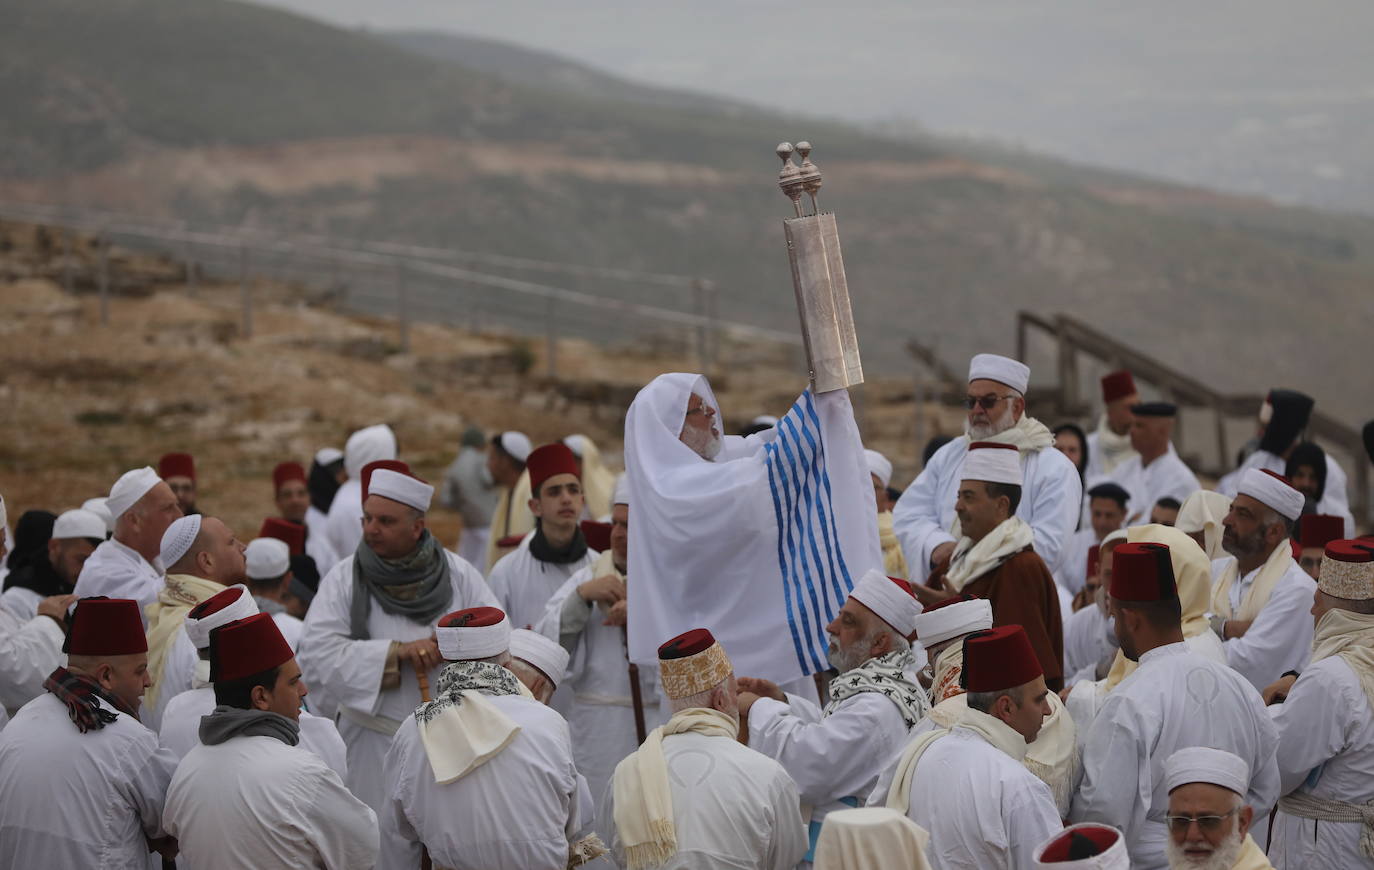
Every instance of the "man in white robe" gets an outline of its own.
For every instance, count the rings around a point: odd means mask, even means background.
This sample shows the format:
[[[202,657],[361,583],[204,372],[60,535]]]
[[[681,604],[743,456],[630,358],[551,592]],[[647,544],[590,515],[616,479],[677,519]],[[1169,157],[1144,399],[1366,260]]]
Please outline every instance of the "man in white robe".
[[[1250,779],[1248,763],[1231,752],[1202,746],[1179,749],[1168,760],[1165,767],[1165,787],[1168,792],[1169,839],[1165,848],[1171,870],[1275,870],[1252,835],[1255,810],[1244,802]]]
[[[785,870],[795,867],[807,851],[807,835],[800,812],[797,787],[777,762],[736,741],[740,729],[737,686],[730,659],[709,630],[695,628],[664,643],[659,650],[660,682],[673,710],[668,722],[650,732],[643,745],[620,763],[602,798],[600,816],[616,866],[668,870],[714,870],[725,867]]]
[[[167,567],[167,573],[156,601],[144,608],[148,619],[148,672],[152,684],[145,696],[144,722],[155,731],[160,727],[162,712],[171,698],[191,688],[197,654],[181,627],[190,609],[228,587],[245,581],[245,548],[229,527],[217,518],[195,514],[177,519],[164,534],[160,558]]]
[[[483,566],[488,574],[499,559],[511,551],[534,527],[534,518],[528,506],[531,494],[526,462],[533,448],[528,436],[516,431],[506,431],[494,435],[487,448],[486,466],[488,473],[500,491],[490,524]]]
[[[1029,382],[1029,368],[1017,361],[990,354],[979,354],[971,360],[966,404],[968,411],[966,434],[940,448],[913,483],[907,489],[894,507],[894,528],[903,545],[912,582],[923,580],[951,559],[958,537],[955,533],[955,501],[965,454],[971,441],[990,441],[1011,444],[1019,449],[1023,466],[1023,494],[1016,514],[1032,528],[1035,551],[1052,572],[1060,565],[1062,554],[1080,519],[1083,486],[1074,463],[1053,447],[1053,435],[1042,423],[1026,415],[1025,393]]]
[[[1131,441],[1137,455],[1117,466],[1110,478],[1129,492],[1127,526],[1151,522],[1151,512],[1160,500],[1167,497],[1177,500],[1180,504],[1201,487],[1198,479],[1179,457],[1171,441],[1177,415],[1177,407],[1167,401],[1136,404],[1132,409],[1134,418],[1130,432]]]
[[[826,629],[831,636],[829,662],[841,673],[830,682],[830,702],[823,710],[812,702],[783,692],[775,683],[759,678],[741,678],[739,710],[748,728],[749,746],[778,761],[798,786],[803,801],[812,808],[809,831],[812,849],[827,812],[859,805],[872,790],[887,761],[904,745],[908,731],[928,712],[930,701],[926,692],[909,678],[915,664],[907,637],[913,633],[920,608],[906,587],[874,570],[861,577],[836,619]]]
[[[146,642],[136,602],[128,599],[89,599],[77,602],[66,646],[68,666],[56,669],[44,686],[48,691],[26,704],[0,734],[0,866],[11,868],[148,868],[153,848],[169,858],[176,855],[176,842],[167,836],[162,823],[164,799],[176,762],[138,718],[139,698],[146,686]]]
[[[376,424],[352,433],[345,444],[344,465],[347,477],[336,493],[329,509],[326,527],[328,542],[335,557],[341,560],[354,553],[363,534],[361,519],[363,514],[362,485],[361,477],[364,466],[374,462],[397,459],[398,449],[395,434],[387,424]],[[325,566],[319,565],[321,572],[328,570]]]
[[[546,637],[557,640],[571,655],[565,685],[571,690],[572,700],[568,718],[578,770],[587,780],[592,796],[600,798],[617,764],[640,744],[636,721],[635,693],[631,685],[631,668],[638,684],[640,711],[644,718],[645,733],[662,723],[656,669],[632,666],[627,659],[625,626],[627,610],[625,574],[628,561],[629,489],[622,477],[613,497],[611,546],[592,563],[571,576],[549,600],[537,629]]]
[[[111,539],[101,544],[84,563],[74,591],[79,598],[99,596],[134,599],[143,608],[155,602],[162,587],[165,566],[159,559],[162,537],[171,523],[182,515],[176,496],[149,466],[127,472],[116,481],[107,500],[107,506],[115,520],[115,529]]]
[[[317,532],[307,523],[311,504],[306,470],[297,462],[283,462],[275,466],[273,472],[274,499],[279,516],[267,520],[279,523],[288,523],[301,529],[303,540],[299,551],[311,556],[319,570],[328,571],[339,558],[326,534]]]
[[[1054,574],[1057,583],[1071,596],[1080,596],[1088,580],[1086,569],[1091,553],[1098,551],[1107,535],[1124,527],[1129,493],[1117,483],[1106,481],[1090,488],[1086,495],[1089,516],[1086,526],[1073,533],[1067,546],[1059,568]],[[1075,608],[1081,608],[1084,599],[1080,598],[1072,603]]]
[[[61,662],[67,610],[77,599],[73,594],[40,599],[35,617],[23,622],[4,608],[0,608],[0,707],[10,715],[42,693],[44,681]]]
[[[279,539],[270,537],[259,537],[248,544],[245,550],[245,570],[246,584],[252,593],[258,610],[269,613],[293,650],[298,649],[303,627],[303,620],[288,612],[285,602],[292,581],[289,545]]]
[[[385,469],[373,472],[364,509],[364,539],[354,554],[342,559],[323,581],[306,617],[299,655],[301,667],[319,683],[329,701],[322,713],[330,714],[337,704],[340,733],[348,746],[349,788],[375,810],[383,806],[382,761],[397,727],[421,703],[417,673],[433,685],[441,664],[433,632],[436,619],[454,609],[494,603],[494,597],[476,569],[456,555],[443,549],[424,526],[433,488],[409,474]]]
[[[565,444],[557,443],[542,446],[529,454],[526,465],[532,494],[527,504],[536,521],[533,532],[525,536],[515,550],[502,557],[489,572],[487,582],[501,607],[516,627],[531,628],[542,619],[548,601],[570,576],[595,561],[599,553],[589,548],[580,526],[584,503],[576,457]]]
[[[200,723],[204,717],[212,714],[216,705],[213,683],[210,678],[210,632],[221,626],[259,613],[257,605],[246,587],[234,584],[192,609],[184,621],[184,631],[198,655],[191,689],[171,698],[164,709],[159,729],[159,740],[179,761],[193,748],[200,744]],[[346,748],[333,721],[301,710],[299,715],[300,747],[316,753],[344,781],[347,777]]]
[[[1279,734],[1278,762],[1282,793],[1272,831],[1271,857],[1279,867],[1374,868],[1374,857],[1361,845],[1374,831],[1366,812],[1374,797],[1374,560],[1373,546],[1367,541],[1333,541],[1326,549],[1312,611],[1316,624],[1312,661],[1295,681],[1284,687],[1287,698],[1271,709]]]
[[[23,622],[36,615],[38,604],[47,597],[71,594],[84,564],[96,547],[105,542],[105,528],[103,520],[93,512],[82,509],[67,510],[57,517],[52,526],[52,534],[43,550],[36,553],[5,578],[5,589],[0,598],[0,607],[7,610]]]
[[[341,780],[316,754],[301,748],[298,717],[307,689],[290,648],[268,614],[255,614],[214,629],[210,639],[211,674],[217,707],[200,724],[200,741],[180,762],[168,788],[164,816],[165,827],[177,840],[187,863],[198,870],[234,870],[251,867],[306,867],[333,870],[372,870],[378,856],[378,828],[375,813],[346,789]]]
[[[928,856],[935,870],[976,870],[1030,868],[1034,849],[1063,826],[1049,788],[1022,765],[1029,745],[1035,741],[1050,710],[1049,692],[1030,641],[1018,625],[1008,625],[969,635],[964,645],[963,680],[968,693],[964,710],[949,729],[935,729],[910,742],[898,758],[886,796],[887,806],[902,812],[931,833]]]
[[[1082,757],[1083,777],[1070,814],[1070,820],[1122,824],[1136,870],[1164,870],[1168,792],[1163,770],[1175,750],[1191,746],[1209,746],[1233,752],[1249,765],[1250,779],[1245,797],[1258,814],[1267,812],[1278,796],[1277,733],[1254,688],[1230,668],[1192,652],[1184,640],[1182,613],[1169,547],[1162,544],[1126,542],[1113,550],[1109,606],[1124,657],[1140,665],[1107,694],[1087,733]]]
[[[1084,474],[1088,487],[1111,476],[1118,467],[1137,455],[1130,436],[1131,426],[1134,418],[1131,408],[1141,401],[1130,371],[1121,370],[1104,375],[1100,382],[1104,411],[1095,430],[1087,435],[1088,463]]]
[[[1310,655],[1313,626],[1305,612],[1310,606],[1316,585],[1294,560],[1290,540],[1293,526],[1302,512],[1303,498],[1285,479],[1270,472],[1252,469],[1245,472],[1224,523],[1223,547],[1230,556],[1213,562],[1212,628],[1223,641],[1229,665],[1261,691],[1288,670],[1302,670]]]
[[[578,782],[567,724],[557,712],[529,696],[509,665],[510,620],[497,608],[479,607],[451,613],[439,621],[436,631],[445,666],[438,679],[434,700],[421,705],[400,725],[384,762],[384,799],[380,814],[383,844],[379,870],[410,870],[419,866],[425,851],[435,866],[459,870],[517,867],[523,870],[562,870],[569,865],[570,842],[580,828]]]

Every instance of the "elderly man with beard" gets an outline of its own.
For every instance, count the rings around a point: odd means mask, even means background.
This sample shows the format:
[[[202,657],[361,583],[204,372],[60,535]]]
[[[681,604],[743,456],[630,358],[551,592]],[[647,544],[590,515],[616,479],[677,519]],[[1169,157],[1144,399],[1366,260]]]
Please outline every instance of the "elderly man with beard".
[[[827,669],[825,627],[835,619],[856,579],[883,566],[873,485],[847,391],[804,392],[775,427],[747,437],[721,436],[719,406],[704,376],[674,372],[660,376],[639,392],[626,415],[625,448],[629,493],[635,514],[628,547],[628,648],[630,659],[643,668],[654,664],[658,642],[702,623],[710,625],[741,671],[815,698],[811,674]]]
[[[916,666],[907,638],[914,632],[919,607],[906,584],[871,570],[855,587],[838,616],[826,629],[831,637],[828,660],[841,673],[830,682],[830,701],[823,710],[807,700],[785,693],[766,679],[740,678],[739,709],[747,728],[749,746],[778,761],[798,785],[803,801],[813,808],[810,835],[813,849],[826,813],[860,804],[873,788],[886,763],[906,741],[908,731],[929,712],[929,696],[908,675]]]
[[[960,536],[955,520],[955,505],[962,464],[971,443],[992,441],[1017,447],[1022,464],[1023,496],[1015,513],[1032,529],[1035,550],[1050,570],[1056,570],[1082,511],[1082,484],[1076,467],[1063,453],[1053,448],[1053,435],[1042,423],[1026,415],[1025,395],[1030,375],[1030,368],[1015,360],[990,354],[979,354],[971,360],[966,405],[968,410],[966,434],[941,447],[894,507],[894,528],[903,545],[912,582],[923,579],[948,564]]]
[[[1232,753],[1203,746],[1178,749],[1165,765],[1165,785],[1169,795],[1167,822],[1169,833],[1166,849],[1170,870],[1273,870],[1273,866],[1249,833],[1254,817],[1254,809],[1244,801],[1250,778],[1248,763]],[[1314,865],[1290,864],[1294,868]]]
[[[1210,616],[1213,630],[1223,642],[1228,663],[1260,691],[1289,670],[1300,670],[1308,662],[1314,626],[1304,615],[1317,586],[1293,558],[1290,536],[1304,506],[1303,496],[1282,477],[1268,470],[1248,469],[1243,476],[1224,523],[1223,547],[1231,557],[1212,562],[1213,585]]]

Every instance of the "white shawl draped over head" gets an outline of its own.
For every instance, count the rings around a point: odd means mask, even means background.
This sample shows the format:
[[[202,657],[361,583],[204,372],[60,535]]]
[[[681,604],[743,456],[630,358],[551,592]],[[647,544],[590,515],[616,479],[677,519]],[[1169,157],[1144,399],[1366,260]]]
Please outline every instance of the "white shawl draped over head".
[[[738,671],[784,683],[827,668],[825,627],[834,617],[857,580],[868,570],[883,570],[872,482],[847,392],[803,393],[775,427],[745,438],[726,436],[714,461],[705,460],[680,440],[689,399],[695,393],[719,414],[719,405],[705,378],[697,373],[662,374],[640,391],[627,413],[625,433],[626,473],[635,516],[630,528],[628,579],[628,642],[631,661],[657,667],[657,648],[665,639],[706,624],[728,652]]]

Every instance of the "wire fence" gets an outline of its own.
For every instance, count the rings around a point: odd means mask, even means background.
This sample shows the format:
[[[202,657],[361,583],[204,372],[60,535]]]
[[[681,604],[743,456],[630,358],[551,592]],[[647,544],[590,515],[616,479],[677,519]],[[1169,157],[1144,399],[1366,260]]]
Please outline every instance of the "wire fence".
[[[344,310],[393,319],[402,351],[409,351],[412,324],[433,323],[462,327],[475,332],[496,331],[543,338],[549,377],[558,375],[558,343],[567,337],[619,343],[642,342],[691,353],[705,372],[716,370],[724,348],[744,343],[776,345],[781,352],[799,357],[802,341],[797,333],[721,318],[717,314],[718,285],[702,277],[566,263],[384,241],[352,240],[298,233],[278,233],[250,227],[209,227],[110,212],[97,212],[47,205],[0,202],[0,220],[31,223],[63,231],[62,280],[70,292],[74,281],[72,233],[91,238],[96,248],[94,280],[102,323],[108,323],[113,274],[110,259],[112,246],[159,255],[178,266],[190,294],[209,284],[237,284],[241,333],[253,334],[259,280],[296,284],[310,290],[312,297]]]

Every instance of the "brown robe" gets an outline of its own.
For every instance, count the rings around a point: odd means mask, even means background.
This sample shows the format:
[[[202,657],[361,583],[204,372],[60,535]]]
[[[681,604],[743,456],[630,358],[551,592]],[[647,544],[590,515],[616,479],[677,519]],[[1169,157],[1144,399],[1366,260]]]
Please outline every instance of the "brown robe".
[[[996,568],[966,584],[962,592],[989,599],[992,608],[994,627],[1015,624],[1023,626],[1036,653],[1050,690],[1057,692],[1063,687],[1063,638],[1061,614],[1056,586],[1052,576],[1040,557],[1028,546]]]

